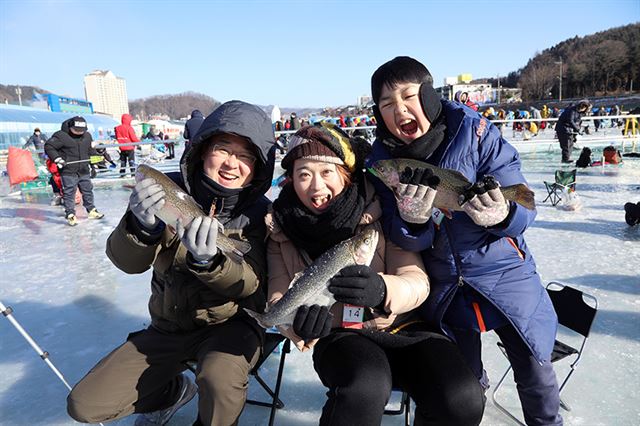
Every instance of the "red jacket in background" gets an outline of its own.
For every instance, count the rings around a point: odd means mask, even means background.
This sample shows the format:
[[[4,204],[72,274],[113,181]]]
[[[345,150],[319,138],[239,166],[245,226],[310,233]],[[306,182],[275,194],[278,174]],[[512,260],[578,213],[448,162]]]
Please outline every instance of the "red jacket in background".
[[[123,114],[121,120],[122,124],[115,127],[115,135],[119,144],[125,143],[138,142],[140,141],[131,125],[132,117],[130,114]],[[124,146],[119,148],[121,151],[125,151],[134,150],[136,146]]]

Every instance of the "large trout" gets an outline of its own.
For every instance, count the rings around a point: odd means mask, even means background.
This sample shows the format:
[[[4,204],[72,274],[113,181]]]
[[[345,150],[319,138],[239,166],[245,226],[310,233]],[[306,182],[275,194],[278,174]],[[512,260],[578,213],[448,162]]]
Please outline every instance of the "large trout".
[[[335,302],[334,295],[328,291],[329,280],[335,276],[344,267],[357,264],[362,265],[369,265],[374,255],[378,240],[378,233],[373,227],[368,227],[357,235],[336,245],[321,255],[300,274],[295,277],[285,295],[268,309],[263,315],[245,308],[246,312],[258,322],[262,327],[267,328],[280,325],[291,325],[299,307],[305,305],[317,305],[331,307]]]
[[[378,160],[368,170],[395,193],[400,180],[401,173],[408,167],[412,170],[419,168],[431,170],[440,180],[433,205],[440,209],[462,211],[459,201],[459,196],[472,186],[471,182],[461,173],[455,170],[441,168],[418,160],[398,158],[400,159]],[[530,210],[535,209],[534,193],[523,183],[499,188],[506,200],[514,201]]]
[[[163,208],[155,215],[168,226],[175,229],[179,219],[185,227],[187,226],[197,217],[206,215],[196,201],[165,174],[147,165],[143,164],[138,166],[135,178],[137,183],[146,178],[152,178],[162,187],[165,194],[165,202]],[[217,247],[228,257],[236,263],[241,263],[244,255],[251,249],[251,245],[247,242],[233,239],[219,232],[216,241]]]

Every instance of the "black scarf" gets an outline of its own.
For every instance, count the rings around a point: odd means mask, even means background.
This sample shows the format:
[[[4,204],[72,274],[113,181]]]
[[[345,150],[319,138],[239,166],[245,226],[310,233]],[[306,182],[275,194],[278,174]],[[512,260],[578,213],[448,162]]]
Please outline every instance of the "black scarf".
[[[445,120],[445,114],[440,114],[438,118],[433,122],[427,133],[407,144],[399,140],[387,132],[383,135],[382,142],[387,147],[394,158],[408,158],[423,161],[429,158],[443,142],[447,128]]]
[[[215,206],[215,216],[220,219],[229,218],[231,213],[238,203],[243,188],[227,188],[222,186],[206,175],[201,168],[196,174],[193,187],[193,195],[195,200],[202,208],[208,216],[212,206]]]
[[[317,215],[313,213],[302,204],[294,190],[292,183],[286,184],[273,204],[274,217],[286,236],[292,241],[297,248],[305,250],[313,260],[330,248],[342,241],[351,237],[355,234],[355,229],[361,220],[365,205],[364,178],[360,172],[360,176],[340,194],[332,200],[326,210]]]

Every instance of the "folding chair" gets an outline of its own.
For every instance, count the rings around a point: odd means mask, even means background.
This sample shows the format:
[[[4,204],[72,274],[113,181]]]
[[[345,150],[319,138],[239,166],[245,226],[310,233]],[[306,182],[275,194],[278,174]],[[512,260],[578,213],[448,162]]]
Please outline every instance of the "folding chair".
[[[397,388],[393,388],[391,392],[400,392],[401,396],[398,408],[396,409],[393,408],[385,409],[384,414],[387,415],[400,415],[404,414],[405,420],[405,426],[411,426],[411,399],[409,394]]]
[[[550,182],[544,181],[544,184],[547,190],[548,195],[543,201],[543,203],[549,200],[554,207],[562,200],[561,193],[564,190],[571,192],[575,191],[576,179],[576,173],[577,169],[567,171],[563,170],[555,170],[555,182]]]
[[[290,352],[290,340],[284,336],[276,332],[267,331],[262,355],[250,373],[266,392],[271,397],[270,401],[263,401],[247,399],[246,404],[257,405],[271,408],[268,426],[272,426],[274,422],[276,409],[283,408],[285,404],[280,400],[279,396],[283,373],[286,354]],[[259,374],[262,365],[283,341],[281,352],[274,390],[269,386]],[[185,363],[188,369],[195,374],[197,365],[194,359]]]
[[[556,339],[551,356],[551,362],[553,363],[570,356],[576,356],[575,360],[570,364],[570,370],[559,387],[560,394],[574,371],[582,356],[598,307],[598,302],[595,297],[567,285],[552,281],[545,287],[552,302],[557,315],[559,324],[572,332],[573,336],[581,344],[572,346]],[[512,367],[510,365],[493,391],[492,398],[494,405],[502,412],[518,424],[523,424],[505,408],[496,401],[496,394]],[[572,409],[560,398],[560,406],[567,411]],[[502,343],[498,342],[498,346],[506,357],[506,351]]]

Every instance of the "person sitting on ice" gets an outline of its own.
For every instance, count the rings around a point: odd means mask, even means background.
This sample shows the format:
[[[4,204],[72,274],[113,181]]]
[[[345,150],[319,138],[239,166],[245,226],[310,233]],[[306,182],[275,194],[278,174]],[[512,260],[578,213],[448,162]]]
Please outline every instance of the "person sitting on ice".
[[[581,168],[585,168],[591,166],[592,162],[592,160],[591,156],[592,152],[590,148],[588,147],[584,147],[581,152],[580,156],[576,162],[576,166]]]
[[[168,175],[205,209],[204,214],[186,225],[178,224],[175,230],[156,216],[170,201],[168,190],[151,178],[140,180],[133,189],[126,213],[106,241],[107,255],[114,265],[126,274],[140,274],[151,269],[150,326],[130,334],[125,342],[106,356],[74,387],[67,399],[67,411],[75,420],[86,423],[110,422],[137,413],[135,425],[165,425],[177,410],[199,393],[197,425],[236,425],[247,397],[248,375],[260,357],[265,332],[242,308],[263,311],[266,301],[262,286],[266,281],[265,230],[264,219],[269,201],[265,196],[271,185],[275,156],[274,135],[270,118],[257,106],[238,101],[230,101],[220,106],[205,119],[181,160],[181,170]],[[217,248],[222,234],[250,243],[251,248],[238,263]],[[197,360],[196,386],[183,372],[186,368],[184,360]],[[209,217],[210,210],[215,210],[216,218]]]
[[[635,226],[640,224],[640,202],[634,204],[629,202],[624,205],[625,213],[625,219],[626,223],[630,226]]]
[[[432,76],[424,65],[412,58],[397,57],[379,67],[371,78],[372,97],[378,124],[368,166],[379,160],[407,158],[458,171],[475,184],[458,201],[462,210],[446,214],[433,206],[435,195],[426,177],[426,169],[417,167],[399,175],[400,183],[408,183],[406,191],[393,193],[380,179],[372,178],[383,209],[383,229],[392,242],[405,250],[420,251],[430,280],[430,295],[418,310],[426,321],[455,340],[477,377],[486,389],[489,385],[482,361],[482,335],[493,329],[503,343],[512,367],[526,423],[530,425],[561,425],[559,389],[550,359],[558,323],[551,301],[541,282],[532,253],[525,241],[524,232],[533,222],[537,213],[511,201],[507,203],[498,187],[526,183],[517,150],[502,138],[498,129],[484,118],[457,103],[442,99],[434,89]],[[424,205],[417,213],[398,210],[398,205]]]

